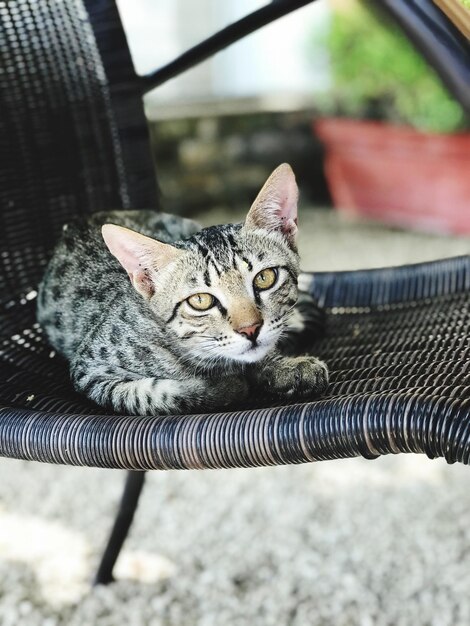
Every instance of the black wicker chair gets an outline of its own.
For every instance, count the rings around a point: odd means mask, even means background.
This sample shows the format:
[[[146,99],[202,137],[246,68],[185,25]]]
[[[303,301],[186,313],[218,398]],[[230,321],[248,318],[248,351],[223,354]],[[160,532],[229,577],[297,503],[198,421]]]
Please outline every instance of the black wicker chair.
[[[11,0],[0,4],[1,31],[0,106],[0,456],[54,463],[119,468],[130,470],[120,510],[96,579],[99,583],[112,581],[112,569],[132,520],[147,469],[237,467],[305,462],[362,455],[370,459],[387,453],[416,452],[469,464],[470,452],[470,256],[393,269],[303,275],[302,286],[316,297],[326,312],[326,331],[313,350],[329,362],[333,377],[327,395],[319,401],[289,406],[221,414],[161,417],[109,416],[72,390],[64,362],[48,346],[35,319],[35,290],[63,222],[75,215],[110,208],[158,207],[158,196],[141,99],[142,93],[268,22],[309,1],[278,0],[220,32],[158,72],[142,78],[135,75],[114,0]],[[470,110],[470,55],[468,43],[430,1],[400,2],[383,2],[432,62],[466,109]]]

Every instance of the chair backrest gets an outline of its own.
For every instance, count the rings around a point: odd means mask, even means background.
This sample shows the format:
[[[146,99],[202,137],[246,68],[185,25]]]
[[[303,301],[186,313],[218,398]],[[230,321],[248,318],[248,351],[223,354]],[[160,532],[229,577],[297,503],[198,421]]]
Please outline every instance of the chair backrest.
[[[113,0],[11,0],[0,4],[0,301],[3,305],[23,297],[37,285],[51,249],[64,223],[75,216],[112,208],[150,208],[157,205],[157,191],[154,166],[150,151],[148,132],[143,110],[140,81],[134,70],[119,15]]]

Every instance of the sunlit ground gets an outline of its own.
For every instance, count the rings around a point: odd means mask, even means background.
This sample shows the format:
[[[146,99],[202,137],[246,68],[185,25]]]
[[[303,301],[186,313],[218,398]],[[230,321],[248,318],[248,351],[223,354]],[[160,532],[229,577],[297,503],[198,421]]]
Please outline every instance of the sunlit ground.
[[[150,473],[133,529],[117,567],[118,582],[104,589],[89,586],[118,501],[124,475],[120,472],[44,465],[10,460],[0,461],[0,625],[63,625],[242,626],[273,625],[390,625],[427,624],[461,626],[470,624],[470,497],[468,468],[406,455],[370,461],[356,459],[297,466],[243,470]],[[344,222],[335,213],[304,210],[301,215],[301,248],[304,269],[346,269],[396,264],[470,252],[470,240],[400,232],[369,224]],[[228,218],[221,212],[205,221],[223,222]]]

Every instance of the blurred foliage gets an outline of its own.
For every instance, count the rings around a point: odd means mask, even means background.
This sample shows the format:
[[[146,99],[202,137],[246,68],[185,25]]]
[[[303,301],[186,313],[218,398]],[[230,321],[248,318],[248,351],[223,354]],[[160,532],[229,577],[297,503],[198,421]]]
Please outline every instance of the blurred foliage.
[[[374,119],[407,124],[422,130],[437,132],[454,132],[466,128],[465,116],[460,106],[447,91],[438,77],[397,26],[371,3],[351,0],[333,12],[330,31],[314,38],[318,44],[319,37],[327,47],[330,55],[333,84],[331,91],[318,99],[318,108],[322,114]]]

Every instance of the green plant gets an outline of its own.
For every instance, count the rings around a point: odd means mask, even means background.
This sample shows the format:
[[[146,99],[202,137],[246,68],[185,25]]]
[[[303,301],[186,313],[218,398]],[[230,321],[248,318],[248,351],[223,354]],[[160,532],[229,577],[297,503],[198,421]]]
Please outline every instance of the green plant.
[[[461,108],[449,94],[437,76],[396,25],[367,3],[350,1],[342,11],[334,11],[330,29],[324,40],[330,55],[333,86],[331,92],[319,99],[319,107],[322,113],[386,120],[397,123],[405,123],[423,130],[438,132],[452,132],[465,128],[465,117]]]

